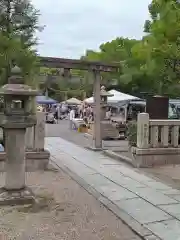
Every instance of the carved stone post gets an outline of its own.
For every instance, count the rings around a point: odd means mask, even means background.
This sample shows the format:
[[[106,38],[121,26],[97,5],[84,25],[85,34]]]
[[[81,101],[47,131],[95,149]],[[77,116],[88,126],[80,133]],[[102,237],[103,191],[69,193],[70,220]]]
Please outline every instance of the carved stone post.
[[[137,147],[143,149],[145,149],[149,147],[149,114],[147,113],[140,113],[138,114],[137,125]]]
[[[93,147],[96,149],[101,149],[102,147],[101,127],[101,101],[100,90],[101,90],[100,86],[100,82],[101,78],[100,75],[100,71],[96,70],[93,71],[94,77],[94,111],[94,132],[95,132],[93,141],[94,145]]]

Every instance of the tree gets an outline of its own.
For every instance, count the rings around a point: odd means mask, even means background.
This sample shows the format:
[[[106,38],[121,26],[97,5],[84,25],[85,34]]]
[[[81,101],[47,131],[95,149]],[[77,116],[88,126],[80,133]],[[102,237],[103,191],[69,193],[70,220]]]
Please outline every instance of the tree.
[[[38,24],[39,15],[39,11],[35,9],[30,0],[1,0],[0,7],[0,31],[1,31],[3,35],[8,36],[8,38],[15,38],[19,40],[24,48],[27,48],[32,46],[36,44],[37,43],[36,41],[35,32],[40,30],[42,29]]]
[[[179,68],[180,52],[180,39],[179,35],[180,31],[180,2],[173,0],[153,0],[149,6],[149,10],[151,18],[152,19],[145,22],[144,29],[147,34],[143,41],[143,47],[141,44],[141,49],[143,49],[144,56],[144,60],[146,60],[146,64],[144,65],[149,74],[156,79],[156,91],[161,94],[168,91],[170,85],[175,85],[178,83],[180,74]],[[142,50],[140,54],[141,56]]]
[[[134,79],[138,80],[138,78],[142,80],[142,75],[140,71],[140,61],[137,60],[134,56],[132,52],[132,48],[141,41],[121,37],[115,39],[110,42],[105,43],[100,46],[98,52],[90,51],[90,50],[86,52],[86,56],[82,57],[85,59],[89,60],[100,61],[110,63],[114,62],[119,65],[120,72],[116,73],[103,73],[102,76],[103,84],[104,84],[109,88],[115,88],[118,90],[131,92],[134,91]]]
[[[104,83],[110,88],[112,87],[127,92],[136,94],[142,91],[147,91],[155,94],[159,93],[160,94],[166,93],[174,97],[180,94],[179,82],[180,72],[180,0],[152,0],[151,4],[148,7],[151,19],[146,21],[145,20],[144,29],[145,35],[140,41],[119,37],[109,42],[102,44],[97,52],[88,50],[83,58],[89,60],[108,62],[109,63],[114,62],[119,63],[121,71],[115,74],[102,74],[103,83]],[[117,79],[117,86],[112,85],[112,80]]]
[[[24,74],[27,75],[27,74],[32,76],[32,69],[34,69],[36,60],[37,60],[36,56],[37,56],[36,52],[31,49],[36,43],[37,45],[37,40],[35,36],[36,31],[43,30],[38,24],[39,11],[35,9],[30,0],[1,0],[0,7],[0,42],[4,43],[0,46],[0,52],[4,53],[0,60],[1,80],[1,84],[3,84],[7,81],[13,62],[18,63],[22,69]]]

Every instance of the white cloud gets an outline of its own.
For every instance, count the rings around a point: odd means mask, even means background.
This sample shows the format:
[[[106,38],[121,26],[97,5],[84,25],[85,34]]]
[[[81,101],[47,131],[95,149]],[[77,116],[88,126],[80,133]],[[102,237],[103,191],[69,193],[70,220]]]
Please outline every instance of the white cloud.
[[[120,36],[134,38],[140,38],[143,33],[143,26],[144,22],[148,17],[148,5],[150,0],[131,1],[131,2],[123,0],[49,0],[33,0],[32,3],[41,11],[40,23],[46,26],[45,30],[39,34],[40,44],[38,48],[40,55],[75,58],[79,57],[84,53],[86,49],[97,49],[101,43],[108,41]]]

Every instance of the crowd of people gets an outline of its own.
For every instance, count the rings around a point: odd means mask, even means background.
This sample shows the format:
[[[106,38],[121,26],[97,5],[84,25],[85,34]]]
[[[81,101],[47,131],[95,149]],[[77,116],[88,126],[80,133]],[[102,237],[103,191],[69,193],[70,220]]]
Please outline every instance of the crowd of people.
[[[94,114],[93,107],[90,105],[84,103],[80,105],[69,105],[65,103],[60,104],[48,105],[41,106],[41,111],[46,112],[46,122],[49,123],[56,123],[60,120],[66,119],[70,121],[69,122],[70,129],[73,129],[73,120],[76,119],[83,120],[84,123],[88,126],[89,124],[94,122]],[[108,107],[106,113],[106,119],[112,119],[110,118],[114,115],[111,107]]]
[[[66,119],[73,120],[71,119],[76,118],[83,119],[85,123],[86,123],[94,121],[94,117],[93,108],[89,105],[84,104],[82,105],[68,105],[64,103],[60,104],[39,106],[38,109],[39,111],[46,112],[46,120],[54,118],[55,121]]]

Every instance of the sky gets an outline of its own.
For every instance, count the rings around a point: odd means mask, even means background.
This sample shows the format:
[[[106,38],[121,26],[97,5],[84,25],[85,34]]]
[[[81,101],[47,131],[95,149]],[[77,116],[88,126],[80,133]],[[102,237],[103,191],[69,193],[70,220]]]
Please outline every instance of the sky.
[[[87,49],[98,50],[98,48],[102,43],[113,40],[117,37],[124,37],[140,39],[143,34],[143,27],[145,20],[149,18],[148,9],[148,4],[152,1],[148,0],[139,0],[137,1],[133,0],[129,1],[125,0],[32,0],[35,7],[40,10],[41,15],[40,18],[40,24],[46,26],[43,32],[38,34],[39,42],[38,51],[41,56],[46,56],[70,58],[78,58],[84,54]]]

